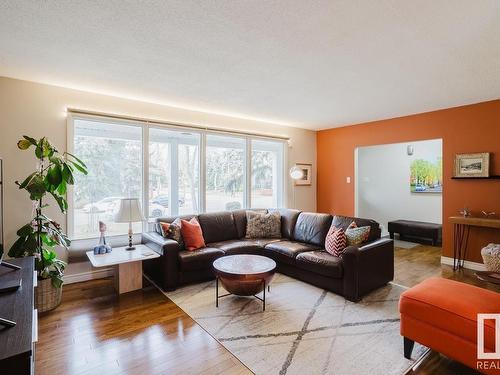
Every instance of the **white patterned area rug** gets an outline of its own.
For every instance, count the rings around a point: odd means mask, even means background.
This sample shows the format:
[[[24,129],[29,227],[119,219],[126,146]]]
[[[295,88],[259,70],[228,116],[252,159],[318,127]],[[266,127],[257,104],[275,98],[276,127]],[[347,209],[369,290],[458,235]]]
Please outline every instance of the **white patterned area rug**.
[[[271,286],[271,291],[266,296],[266,311],[262,312],[262,302],[252,297],[227,296],[219,300],[219,307],[215,308],[215,281],[185,287],[165,294],[256,374],[324,374],[353,375],[404,374],[426,351],[425,347],[415,344],[411,362],[403,357],[403,341],[399,331],[398,300],[405,287],[392,284],[375,291],[357,303],[349,302],[340,296],[281,274],[276,274]],[[220,287],[221,294],[226,292]]]

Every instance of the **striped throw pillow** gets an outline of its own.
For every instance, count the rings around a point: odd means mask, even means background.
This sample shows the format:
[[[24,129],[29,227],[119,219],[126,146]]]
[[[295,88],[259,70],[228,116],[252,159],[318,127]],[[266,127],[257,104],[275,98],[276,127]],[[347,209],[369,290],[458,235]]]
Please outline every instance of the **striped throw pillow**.
[[[345,231],[341,228],[337,228],[332,225],[329,230],[326,237],[325,242],[325,248],[327,252],[334,256],[339,257],[342,253],[346,247],[346,240]]]

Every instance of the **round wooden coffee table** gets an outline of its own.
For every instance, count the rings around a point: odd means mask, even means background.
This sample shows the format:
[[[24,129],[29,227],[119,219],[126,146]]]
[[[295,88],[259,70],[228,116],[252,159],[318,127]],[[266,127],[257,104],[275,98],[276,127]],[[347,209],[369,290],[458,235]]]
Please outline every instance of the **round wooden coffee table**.
[[[269,285],[274,275],[276,267],[275,261],[264,256],[243,254],[239,255],[224,256],[214,261],[213,265],[216,277],[216,307],[218,307],[218,299],[229,295],[248,296],[253,296],[263,302],[263,311],[265,311],[266,285],[269,292]],[[224,288],[230,293],[219,295],[219,280]],[[257,296],[259,292],[263,292],[263,299]]]

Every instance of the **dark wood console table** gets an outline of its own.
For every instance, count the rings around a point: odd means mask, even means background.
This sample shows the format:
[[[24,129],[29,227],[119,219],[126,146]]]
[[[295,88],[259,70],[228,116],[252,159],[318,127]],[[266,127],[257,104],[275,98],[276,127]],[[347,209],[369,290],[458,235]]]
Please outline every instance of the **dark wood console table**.
[[[500,219],[494,218],[486,218],[455,216],[453,216],[448,219],[454,226],[454,262],[453,269],[455,270],[463,268],[467,249],[467,245],[470,231],[470,227],[476,227],[495,228],[500,229]]]
[[[0,328],[0,374],[34,374],[34,343],[37,339],[37,315],[34,309],[34,257],[27,257],[19,259],[9,259],[9,263],[15,264],[21,266],[21,270],[16,271],[0,266],[0,280],[6,280],[16,278],[21,278],[22,282],[21,286],[17,291],[0,293],[0,317],[15,321],[16,325],[11,328]]]

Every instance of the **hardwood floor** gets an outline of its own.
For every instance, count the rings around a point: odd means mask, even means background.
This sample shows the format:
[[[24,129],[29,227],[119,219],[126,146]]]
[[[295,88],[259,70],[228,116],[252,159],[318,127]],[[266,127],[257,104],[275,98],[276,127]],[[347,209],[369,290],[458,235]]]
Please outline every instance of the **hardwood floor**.
[[[42,375],[103,374],[107,375],[122,374],[252,374],[246,367],[185,313],[152,286],[120,296],[115,295],[112,279],[103,279],[64,286],[63,303],[55,311],[39,315],[39,341],[36,347],[36,373]],[[395,282],[410,287],[431,276],[440,276],[473,284],[500,292],[498,286],[480,281],[468,270],[453,273],[451,266],[440,266],[440,247],[421,246],[411,249],[395,249]],[[430,375],[475,374],[475,372],[436,353],[430,353],[411,374],[416,375]]]
[[[420,245],[412,249],[395,248],[395,273],[394,282],[404,286],[411,287],[430,277],[441,277],[466,283],[497,292],[500,292],[500,286],[483,281],[477,278],[472,270],[464,269],[457,271],[453,271],[453,267],[446,265],[440,265],[441,247]]]
[[[98,374],[110,375],[115,374],[252,374],[249,370],[235,357],[214,339],[176,305],[164,297],[156,288],[152,287],[118,296],[114,292],[112,279],[104,279],[64,286],[63,303],[55,311],[39,315],[39,340],[36,346],[36,373],[41,375]]]

